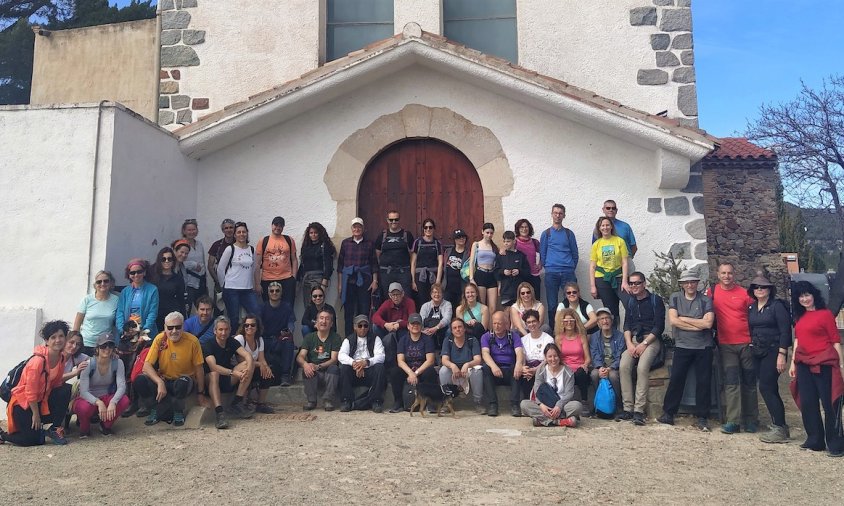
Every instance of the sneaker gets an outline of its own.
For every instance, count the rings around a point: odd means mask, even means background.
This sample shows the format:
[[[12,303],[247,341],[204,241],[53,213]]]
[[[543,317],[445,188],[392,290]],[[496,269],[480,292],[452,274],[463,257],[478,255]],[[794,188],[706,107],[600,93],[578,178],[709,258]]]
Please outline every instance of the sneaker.
[[[87,432],[80,432],[79,437],[79,439],[86,439],[88,438],[90,434]]]
[[[138,406],[137,402],[132,402],[130,405],[121,415],[122,418],[126,418],[130,417],[138,411]]]
[[[633,413],[629,411],[621,411],[617,416],[616,414],[615,420],[616,422],[623,421],[629,421],[633,419]]]
[[[381,402],[375,401],[373,404],[372,408],[372,412],[375,413],[379,414],[383,412],[383,405]]]
[[[838,451],[830,451],[826,454],[830,457],[835,458],[844,457],[844,450],[840,450]]]
[[[230,414],[238,418],[243,419],[248,419],[253,417],[253,411],[248,408],[243,402],[239,402],[235,404],[231,404],[228,410]]]
[[[732,422],[728,422],[723,424],[720,429],[722,433],[730,435],[735,434],[741,431],[739,424]]]
[[[51,426],[46,435],[52,439],[54,444],[59,445],[67,445],[68,441],[65,436],[65,432],[63,427]]]
[[[303,410],[308,411],[314,410],[316,408],[317,404],[318,403],[314,402],[309,401],[303,406]]]
[[[5,444],[6,440],[7,434],[4,430],[0,429],[0,445],[3,444]]]
[[[145,425],[150,426],[157,424],[160,421],[157,414],[157,410],[154,408],[150,410],[149,409],[148,415],[144,423]],[[140,413],[140,410],[137,412]]]
[[[764,433],[759,436],[760,441],[767,443],[787,443],[790,437],[789,431],[787,426],[772,426],[769,431]]]
[[[283,375],[281,381],[280,386],[285,387],[290,387],[292,383],[290,375]]]
[[[340,412],[348,412],[352,411],[352,403],[347,401],[346,401],[342,403],[341,407]]]
[[[758,425],[754,422],[749,422],[744,425],[744,432],[749,433],[756,433],[758,430]]]
[[[275,409],[267,404],[265,403],[258,403],[255,407],[255,412],[263,414],[271,414],[275,413]]]
[[[141,418],[148,417],[149,415],[152,411],[150,408],[146,407],[140,407],[135,413],[135,417]]]
[[[483,405],[481,402],[476,402],[475,405],[475,413],[479,415],[485,415],[487,414],[487,410]]]
[[[663,413],[657,420],[659,423],[669,425],[674,425],[675,421],[673,416],[666,413]]]
[[[707,418],[700,417],[693,425],[693,427],[703,432],[710,432],[710,429]]]
[[[537,416],[532,418],[532,425],[535,427],[549,427],[554,421],[544,416]]]
[[[113,434],[113,433],[112,429],[108,428],[106,428],[101,422],[100,427],[100,433],[105,436],[109,436]]]
[[[522,413],[520,408],[518,405],[515,405],[511,406],[511,416],[516,417],[522,417]]]
[[[494,404],[490,403],[488,408],[487,411],[487,416],[493,417],[497,417],[499,413],[498,410],[498,404]]]
[[[396,413],[402,412],[404,409],[402,405],[403,404],[397,403],[389,410],[389,413],[395,414]]]
[[[826,448],[822,445],[819,447],[817,447],[809,445],[808,441],[807,441],[800,445],[800,449],[809,450],[818,452],[823,451],[825,451]]]
[[[644,426],[646,423],[644,414],[639,412],[634,412],[633,414],[633,418],[632,420],[634,425],[639,426]]]
[[[432,404],[428,404],[426,408],[427,413],[430,414],[434,415],[438,413],[436,406],[435,406]]]
[[[332,401],[326,400],[324,402],[324,410],[327,412],[334,411],[335,407]]]
[[[574,428],[578,426],[578,421],[575,416],[564,418],[557,420],[558,425],[561,427],[565,427]]]
[[[223,411],[215,413],[216,417],[215,426],[218,429],[226,429],[230,426]]]
[[[183,426],[185,423],[185,416],[184,412],[180,411],[174,411],[173,416],[173,422],[174,426]]]

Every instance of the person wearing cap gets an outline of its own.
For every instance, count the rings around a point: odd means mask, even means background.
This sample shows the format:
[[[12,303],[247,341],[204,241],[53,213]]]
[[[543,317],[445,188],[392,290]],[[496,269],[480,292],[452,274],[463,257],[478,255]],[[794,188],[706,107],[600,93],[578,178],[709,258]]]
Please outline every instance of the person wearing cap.
[[[145,424],[153,425],[164,419],[168,419],[171,409],[173,425],[180,426],[185,424],[185,400],[196,387],[199,404],[204,404],[206,395],[204,363],[201,346],[198,339],[193,335],[183,331],[184,316],[180,313],[172,312],[165,317],[165,329],[154,338],[143,365],[143,374],[135,379],[133,384],[141,405],[150,408]]]
[[[352,235],[341,242],[338,254],[337,269],[340,274],[337,281],[337,287],[344,310],[344,331],[346,335],[350,334],[354,331],[353,324],[353,316],[361,314],[369,314],[371,306],[371,295],[378,285],[378,263],[373,242],[364,237],[364,221],[359,217],[355,217],[351,222],[351,229]]]
[[[590,373],[593,384],[598,385],[601,379],[608,378],[613,388],[616,398],[616,406],[621,404],[621,390],[619,370],[622,355],[626,348],[624,334],[616,328],[612,311],[608,308],[602,307],[595,311],[597,318],[598,330],[591,335],[589,342],[593,368]]]
[[[141,331],[146,330],[152,335],[156,335],[159,331],[156,321],[159,304],[159,294],[158,289],[154,284],[145,282],[145,277],[149,269],[149,264],[146,260],[135,258],[128,262],[124,272],[126,277],[131,282],[121,292],[118,302],[115,323],[116,328],[122,329],[126,321],[131,320],[138,322]]]
[[[444,298],[450,302],[453,308],[456,308],[461,302],[466,280],[463,279],[461,273],[464,263],[469,259],[469,252],[466,247],[467,239],[467,235],[463,229],[458,228],[454,230],[451,236],[454,242],[454,246],[447,246],[444,251],[443,255],[444,259],[444,275],[445,285]]]
[[[79,397],[74,401],[73,410],[79,422],[80,437],[87,437],[90,433],[91,420],[95,414],[99,414],[100,426],[100,432],[104,435],[111,435],[113,425],[130,404],[129,398],[125,395],[127,389],[125,371],[123,362],[114,355],[115,344],[114,337],[107,333],[99,336],[96,342],[96,354],[87,370],[80,375],[79,386]]]
[[[234,232],[235,230],[235,221],[229,218],[225,218],[220,225],[223,233],[223,237],[214,242],[208,250],[207,268],[215,284],[215,293],[221,293],[222,287],[217,277],[217,266],[222,253],[226,248],[235,242]]]
[[[752,280],[748,289],[748,294],[754,301],[748,312],[748,320],[751,338],[751,350],[758,381],[758,389],[773,421],[769,431],[760,435],[759,440],[768,443],[786,443],[790,437],[789,429],[786,423],[784,403],[779,393],[778,380],[780,374],[786,370],[788,351],[792,344],[792,322],[789,310],[785,302],[776,298],[776,287],[762,273],[758,273]]]
[[[317,314],[316,323],[316,330],[305,336],[296,361],[303,370],[303,384],[307,401],[303,409],[309,411],[315,409],[317,405],[317,397],[319,384],[325,384],[323,403],[325,411],[331,411],[335,409],[334,402],[339,376],[339,370],[337,366],[339,352],[341,344],[341,338],[332,328],[334,318],[331,312],[323,310]]]
[[[389,298],[390,286],[397,282],[401,284],[404,292],[409,292],[412,287],[411,258],[411,248],[414,242],[414,236],[408,231],[403,229],[400,224],[400,215],[398,211],[392,210],[387,213],[388,229],[382,231],[374,245],[379,265],[379,274],[378,279],[380,283],[382,292],[382,300]]]
[[[748,308],[754,301],[747,293],[745,289],[735,282],[734,266],[728,262],[721,262],[717,269],[718,282],[708,294],[712,301],[715,318],[715,324],[718,348],[723,376],[725,407],[725,422],[721,427],[721,433],[732,434],[742,431],[742,421],[744,432],[755,433],[758,427],[758,404],[756,375],[750,345],[751,341],[748,320]]]
[[[262,298],[265,303],[268,299],[267,289],[270,282],[277,281],[282,284],[282,298],[292,306],[295,306],[296,274],[298,267],[298,262],[296,244],[293,238],[283,233],[285,222],[283,217],[275,216],[271,224],[271,234],[263,237],[256,247],[256,257],[254,275],[254,289]]]
[[[372,323],[377,326],[375,331],[382,337],[388,333],[395,333],[397,341],[407,332],[408,326],[408,319],[411,314],[416,313],[416,307],[412,298],[406,296],[402,285],[397,282],[393,282],[389,287],[389,300],[384,301],[372,316]]]
[[[714,346],[711,329],[714,321],[714,312],[710,298],[698,291],[699,277],[694,270],[684,270],[679,279],[681,290],[672,294],[669,300],[669,321],[673,329],[675,348],[669,382],[663,404],[663,414],[657,419],[660,423],[672,425],[681,402],[689,369],[694,368],[696,382],[694,415],[698,418],[694,427],[703,431],[709,432],[708,419],[711,400],[711,381]]]
[[[282,300],[282,287],[280,282],[271,282],[268,287],[268,303],[261,305],[260,320],[264,327],[265,356],[274,374],[280,376],[280,385],[284,387],[290,386],[292,382],[292,370],[295,351],[293,333],[295,329],[295,316],[293,308],[286,302]]]
[[[382,340],[371,331],[369,320],[365,314],[359,314],[353,319],[354,331],[343,340],[339,352],[341,397],[342,401],[341,412],[370,409],[376,413],[381,413],[383,409],[383,396],[386,384],[386,380],[384,366],[385,352]],[[353,388],[363,386],[368,389],[364,395],[355,399]]]
[[[420,382],[433,384],[437,384],[438,379],[435,369],[435,346],[431,337],[422,333],[423,320],[420,314],[414,313],[408,316],[408,333],[398,341],[397,352],[397,364],[390,372],[390,380],[394,401],[394,405],[389,413],[399,413],[410,406],[404,406],[403,393],[407,385],[414,386]]]
[[[511,388],[510,400],[512,416],[517,417],[523,416],[520,406],[523,384],[522,371],[525,361],[523,344],[519,333],[511,330],[509,321],[505,312],[497,310],[492,317],[492,330],[484,333],[480,340],[483,363],[484,395],[488,403],[487,416],[498,416],[498,400],[495,388],[498,385],[507,385]]]

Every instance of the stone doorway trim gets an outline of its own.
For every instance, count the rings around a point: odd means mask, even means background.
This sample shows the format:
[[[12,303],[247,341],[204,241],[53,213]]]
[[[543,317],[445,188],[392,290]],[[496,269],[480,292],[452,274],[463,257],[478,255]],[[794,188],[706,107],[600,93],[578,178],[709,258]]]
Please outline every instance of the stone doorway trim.
[[[478,172],[484,195],[484,208],[485,220],[494,224],[498,230],[504,230],[503,198],[512,192],[514,184],[513,173],[499,141],[490,129],[473,124],[464,117],[447,108],[433,108],[418,104],[409,104],[400,111],[380,117],[367,126],[351,134],[337,149],[326,169],[324,180],[331,197],[337,203],[337,225],[335,229],[335,239],[348,235],[348,226],[356,215],[358,190],[361,178],[368,163],[385,148],[400,140],[415,138],[432,138],[447,143],[465,154]],[[380,230],[382,224],[367,224],[370,233],[374,230]]]

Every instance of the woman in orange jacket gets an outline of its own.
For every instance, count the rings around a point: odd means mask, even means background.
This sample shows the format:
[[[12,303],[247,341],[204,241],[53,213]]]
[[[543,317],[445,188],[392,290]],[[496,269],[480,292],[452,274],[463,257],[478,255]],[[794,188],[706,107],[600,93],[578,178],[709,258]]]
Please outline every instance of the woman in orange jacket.
[[[65,321],[50,321],[43,326],[40,333],[45,344],[35,347],[32,357],[25,366],[19,384],[12,389],[11,399],[7,407],[8,433],[0,431],[0,442],[8,441],[19,446],[31,446],[44,444],[46,434],[55,444],[68,444],[61,425],[67,411],[70,398],[70,389],[60,388],[64,384],[63,375],[66,358],[63,353],[69,326]],[[50,429],[45,432],[43,426],[52,422]]]

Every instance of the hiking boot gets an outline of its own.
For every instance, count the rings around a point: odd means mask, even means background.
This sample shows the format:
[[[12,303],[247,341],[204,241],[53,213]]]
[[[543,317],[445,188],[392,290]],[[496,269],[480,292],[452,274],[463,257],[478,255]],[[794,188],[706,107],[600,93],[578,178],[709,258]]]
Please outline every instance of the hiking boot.
[[[825,446],[823,444],[819,447],[810,445],[808,441],[809,440],[806,441],[800,445],[800,449],[809,450],[818,452],[823,451],[825,450]]]
[[[100,425],[100,433],[105,436],[109,436],[113,434],[113,433],[112,429],[105,427],[101,422]]]
[[[229,425],[228,421],[224,412],[220,411],[220,412],[215,413],[216,417],[215,426],[218,429],[228,429]]]
[[[309,401],[303,406],[303,410],[308,411],[314,410],[316,408],[317,404],[316,402]]]
[[[434,415],[438,413],[437,407],[434,405],[429,403],[426,408],[427,413],[430,414]]]
[[[242,402],[238,402],[238,403],[230,405],[228,412],[237,418],[246,419],[252,418],[254,413]]]
[[[375,413],[379,414],[383,412],[383,406],[382,402],[376,401],[373,404],[372,408],[372,412]]]
[[[548,427],[555,421],[543,416],[532,417],[532,425],[535,427]]]
[[[335,407],[332,401],[326,400],[324,402],[324,410],[327,412],[334,411]]]
[[[707,418],[701,417],[693,424],[693,427],[703,432],[710,432],[710,429]]]
[[[255,412],[263,414],[271,414],[275,413],[275,409],[265,403],[259,403],[255,405]]]
[[[481,402],[476,402],[475,405],[475,413],[479,415],[485,415],[487,414],[487,410],[483,405]]]
[[[515,405],[511,406],[511,416],[516,417],[522,417],[522,413],[520,408],[518,405]]]
[[[352,411],[352,403],[347,401],[346,401],[342,404],[340,411],[341,412],[348,412]]]
[[[768,432],[764,433],[759,436],[760,441],[767,443],[786,443],[790,438],[789,430],[787,426],[778,426],[774,425]]]
[[[578,423],[577,417],[571,416],[573,417],[562,418],[556,421],[560,427],[566,427],[573,428],[577,427]]]
[[[721,426],[721,432],[725,434],[731,435],[737,433],[741,431],[739,424],[732,422],[727,422]]]
[[[499,413],[498,409],[498,405],[497,403],[495,404],[491,403],[488,408],[487,411],[487,415],[491,417],[497,417]]]
[[[139,408],[137,402],[133,401],[130,405],[121,415],[122,418],[126,418],[130,417],[137,412]]]
[[[183,426],[185,423],[185,413],[181,411],[174,411],[173,416],[173,422],[174,426],[178,426],[176,427]]]
[[[616,422],[623,421],[629,421],[633,419],[633,413],[629,411],[623,411],[616,415],[615,420]]]
[[[633,414],[633,418],[632,420],[634,425],[639,426],[644,426],[646,423],[644,414],[639,412],[634,412]]]
[[[68,441],[65,436],[65,432],[63,427],[53,425],[47,432],[47,436],[52,439],[54,444],[59,445],[67,445]]]
[[[757,423],[753,422],[749,422],[744,425],[744,432],[749,433],[755,433],[758,431],[758,427]]]
[[[290,375],[282,375],[280,386],[285,387],[289,387],[292,383]]]
[[[389,413],[395,414],[396,413],[402,412],[404,409],[402,404],[400,403],[395,403],[393,407],[389,410]]]
[[[161,420],[159,420],[156,408],[152,408],[149,412],[144,423],[145,425],[150,426],[157,424]]]
[[[135,412],[135,416],[139,418],[141,418],[148,417],[152,410],[152,409],[148,407],[142,406]]]
[[[659,418],[658,416],[657,421],[662,424],[671,425],[673,426],[675,423],[674,417],[673,416],[666,413],[663,413]]]
[[[844,457],[844,450],[841,450],[837,451],[829,451],[827,455],[834,458]]]

